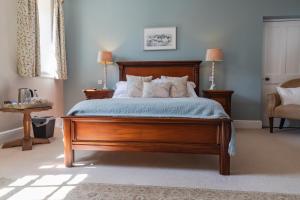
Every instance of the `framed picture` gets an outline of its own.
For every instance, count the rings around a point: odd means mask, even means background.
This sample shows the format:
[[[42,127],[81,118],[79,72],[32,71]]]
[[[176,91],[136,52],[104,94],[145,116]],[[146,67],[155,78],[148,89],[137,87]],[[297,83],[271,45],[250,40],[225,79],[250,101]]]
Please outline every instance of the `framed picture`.
[[[144,50],[174,50],[177,48],[176,45],[176,27],[165,27],[161,28],[148,28],[144,29]]]

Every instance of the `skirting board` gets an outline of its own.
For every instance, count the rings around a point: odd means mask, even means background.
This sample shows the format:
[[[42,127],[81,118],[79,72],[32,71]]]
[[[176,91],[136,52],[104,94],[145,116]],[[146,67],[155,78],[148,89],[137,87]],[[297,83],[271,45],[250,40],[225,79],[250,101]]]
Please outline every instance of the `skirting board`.
[[[240,129],[261,129],[262,127],[262,121],[258,120],[234,120],[234,124],[235,128]]]
[[[4,143],[5,142],[20,138],[23,136],[23,127],[18,127],[20,128],[17,128],[1,132],[0,133],[0,144]]]
[[[14,140],[15,139],[22,138],[23,136],[23,127],[18,127],[20,128],[17,128],[1,132],[0,133],[0,144],[2,144],[8,141]],[[55,127],[58,128],[62,128],[62,119],[60,118],[56,118],[56,120]]]

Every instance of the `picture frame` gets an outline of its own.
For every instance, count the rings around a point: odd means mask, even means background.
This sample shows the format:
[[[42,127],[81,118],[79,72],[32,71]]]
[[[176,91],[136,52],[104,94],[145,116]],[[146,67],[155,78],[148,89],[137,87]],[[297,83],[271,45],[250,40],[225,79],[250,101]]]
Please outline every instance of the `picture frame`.
[[[176,50],[177,48],[177,28],[175,27],[159,27],[155,28],[145,28],[144,31],[144,49],[145,51],[162,50]]]

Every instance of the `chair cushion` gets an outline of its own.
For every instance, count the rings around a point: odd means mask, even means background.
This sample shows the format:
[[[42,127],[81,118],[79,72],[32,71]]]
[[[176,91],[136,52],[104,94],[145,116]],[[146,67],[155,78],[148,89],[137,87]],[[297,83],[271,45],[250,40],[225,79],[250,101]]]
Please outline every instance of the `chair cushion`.
[[[282,104],[284,105],[295,104],[300,105],[300,87],[294,88],[287,88],[277,87],[277,90],[280,96]]]
[[[300,120],[300,105],[295,105],[291,104],[289,105],[283,105],[276,107],[274,113],[274,117],[286,118],[291,119],[295,119]]]

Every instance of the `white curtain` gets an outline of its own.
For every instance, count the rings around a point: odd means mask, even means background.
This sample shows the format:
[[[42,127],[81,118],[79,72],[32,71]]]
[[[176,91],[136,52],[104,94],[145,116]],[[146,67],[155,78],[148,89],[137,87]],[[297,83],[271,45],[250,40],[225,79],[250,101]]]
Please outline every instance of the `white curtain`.
[[[64,15],[63,6],[64,0],[54,0],[53,15],[53,40],[55,47],[55,54],[57,65],[57,75],[58,79],[63,79],[63,80],[67,79],[67,64],[66,59],[65,38],[65,32],[64,19]]]
[[[39,32],[39,26],[38,9],[37,0],[18,0],[17,3],[17,69],[20,76],[27,77],[34,77],[39,76],[41,71],[40,64],[40,55]]]

